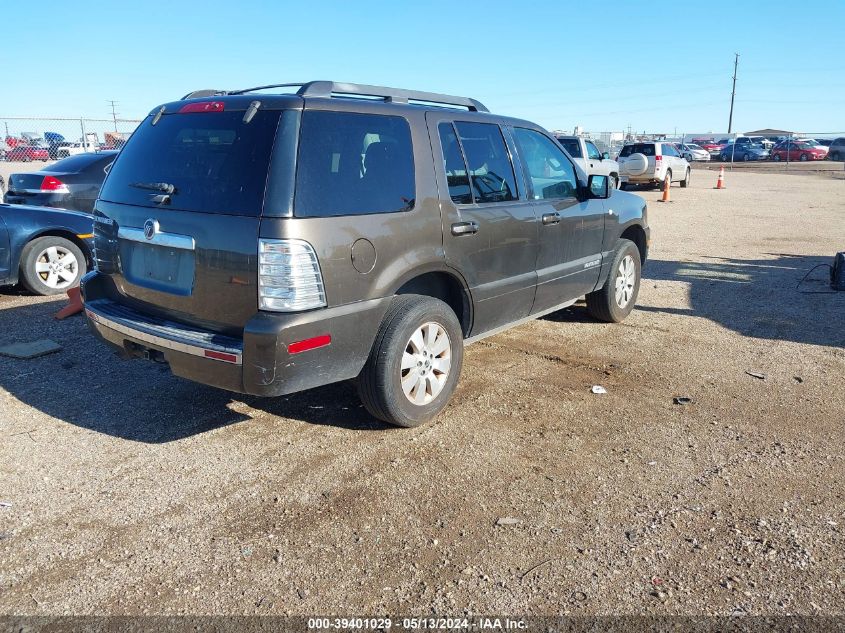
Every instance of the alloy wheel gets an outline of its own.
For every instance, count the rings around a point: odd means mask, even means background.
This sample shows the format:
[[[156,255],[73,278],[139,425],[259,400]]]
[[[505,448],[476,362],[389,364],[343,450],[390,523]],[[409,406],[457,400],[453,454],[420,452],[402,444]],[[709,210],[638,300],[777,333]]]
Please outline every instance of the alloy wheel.
[[[76,281],[79,274],[79,262],[74,254],[61,246],[50,246],[42,251],[36,259],[35,271],[45,285],[52,289],[63,289],[69,287]]]
[[[632,255],[626,255],[622,260],[619,265],[615,282],[615,299],[618,307],[624,309],[631,300],[636,280],[636,268]]]
[[[400,373],[401,387],[408,400],[413,404],[420,406],[428,404],[438,396],[447,382],[452,363],[452,353],[451,342],[445,328],[437,322],[427,322],[415,330],[406,345],[402,358]]]

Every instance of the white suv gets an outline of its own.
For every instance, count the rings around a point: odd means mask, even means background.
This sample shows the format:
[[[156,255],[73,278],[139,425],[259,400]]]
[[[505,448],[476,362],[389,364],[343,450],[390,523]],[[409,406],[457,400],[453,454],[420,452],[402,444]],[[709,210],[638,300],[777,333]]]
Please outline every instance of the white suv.
[[[679,182],[682,187],[687,187],[690,180],[690,165],[687,160],[682,157],[672,143],[664,142],[638,142],[626,144],[621,151],[618,158],[620,169],[621,189],[630,184],[649,184],[663,187],[667,179],[671,182]]]

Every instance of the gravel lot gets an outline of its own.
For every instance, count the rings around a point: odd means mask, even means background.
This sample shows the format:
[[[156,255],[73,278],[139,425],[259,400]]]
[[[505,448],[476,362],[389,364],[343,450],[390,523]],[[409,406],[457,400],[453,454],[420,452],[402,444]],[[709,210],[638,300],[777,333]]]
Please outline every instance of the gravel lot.
[[[413,430],[389,429],[367,417],[347,384],[273,400],[248,399],[177,379],[155,364],[119,361],[89,335],[80,317],[57,323],[50,317],[64,302],[30,297],[8,290],[0,296],[0,344],[49,337],[65,346],[60,353],[27,362],[0,357],[0,500],[13,505],[0,508],[0,614],[465,614],[845,614],[845,389],[845,293],[825,294],[827,270],[816,270],[798,291],[795,286],[807,270],[845,248],[845,183],[832,178],[732,172],[725,191],[714,191],[715,173],[696,170],[690,189],[672,188],[673,204],[657,204],[658,191],[638,192],[649,201],[654,242],[637,309],[621,326],[593,322],[580,305],[474,345],[467,351],[462,382],[450,407],[435,423]],[[596,383],[607,387],[606,396],[589,392]],[[677,395],[692,398],[690,405],[672,404]]]

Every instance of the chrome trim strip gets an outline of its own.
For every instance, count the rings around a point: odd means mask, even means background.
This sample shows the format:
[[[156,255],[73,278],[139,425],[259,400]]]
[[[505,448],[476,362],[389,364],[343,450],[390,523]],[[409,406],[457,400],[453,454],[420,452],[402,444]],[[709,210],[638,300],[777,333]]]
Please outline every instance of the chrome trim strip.
[[[88,307],[85,308],[86,315],[95,326],[102,326],[132,337],[132,338],[165,348],[200,357],[206,359],[234,365],[242,365],[242,354],[224,350],[218,350],[196,346],[157,336],[131,328],[102,315]],[[236,356],[236,361],[232,362],[208,357],[204,354],[205,350],[228,354]]]
[[[156,233],[151,239],[147,239],[144,234],[144,230],[140,228],[124,227],[120,227],[118,231],[118,238],[143,243],[153,244],[159,246],[187,250],[195,250],[195,241],[193,237],[184,235],[160,232]]]

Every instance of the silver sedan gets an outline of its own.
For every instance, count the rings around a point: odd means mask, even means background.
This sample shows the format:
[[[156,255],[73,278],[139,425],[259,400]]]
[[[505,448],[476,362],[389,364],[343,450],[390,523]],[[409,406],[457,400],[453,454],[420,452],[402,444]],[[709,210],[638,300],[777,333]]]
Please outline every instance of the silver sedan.
[[[711,159],[710,153],[706,150],[698,145],[694,144],[678,144],[678,149],[681,154],[688,162],[697,161],[710,161]]]

